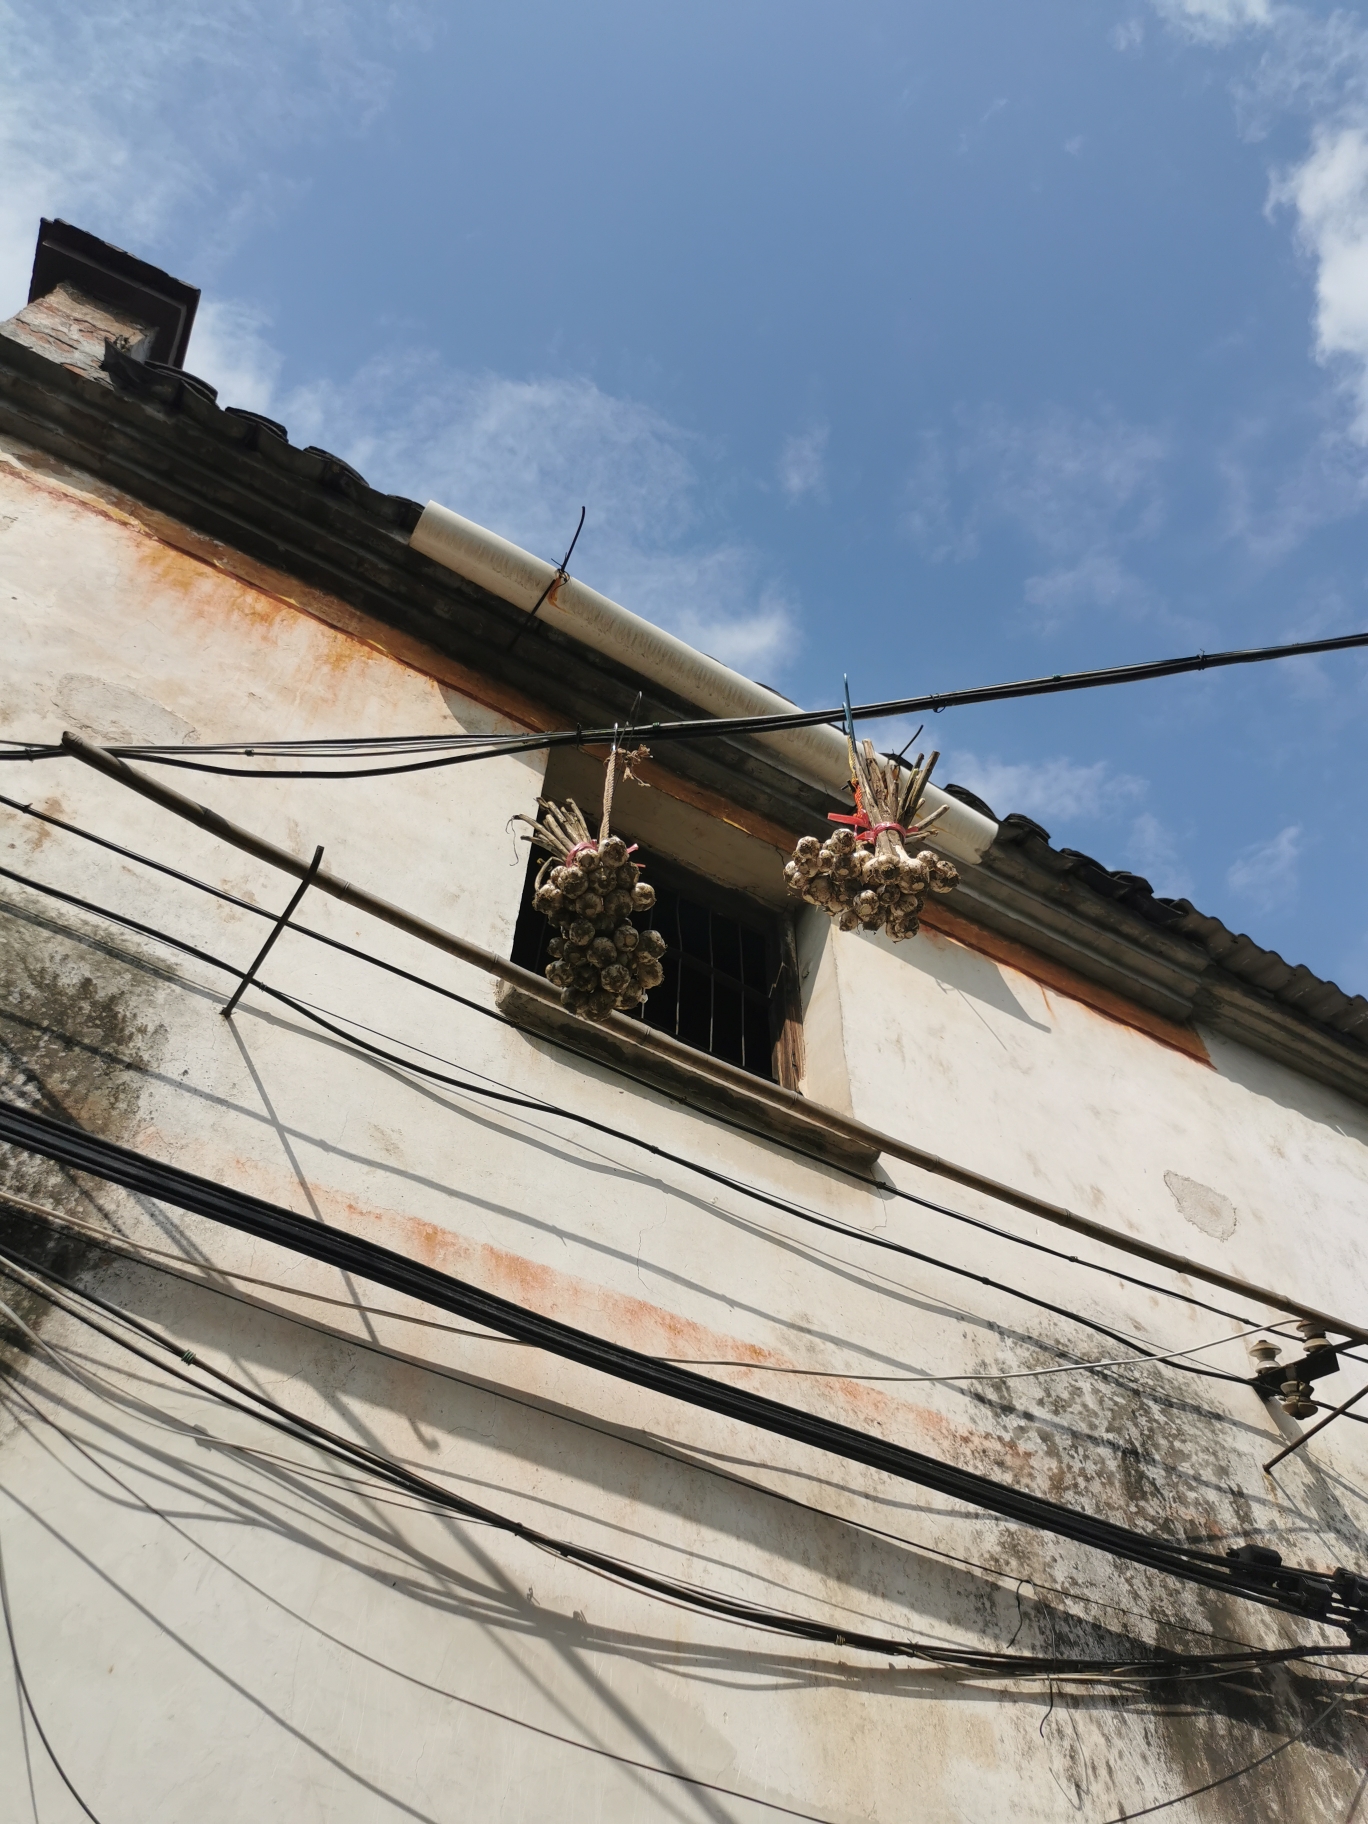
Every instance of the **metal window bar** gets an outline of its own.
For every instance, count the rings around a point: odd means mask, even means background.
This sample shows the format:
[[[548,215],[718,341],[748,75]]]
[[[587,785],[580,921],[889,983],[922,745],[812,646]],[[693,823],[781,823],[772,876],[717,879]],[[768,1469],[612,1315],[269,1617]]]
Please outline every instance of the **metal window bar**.
[[[773,1038],[771,1016],[773,970],[765,932],[702,902],[669,883],[657,885],[657,904],[650,921],[666,940],[665,979],[642,1010],[646,1023],[702,1050],[769,1079],[773,1078]]]
[[[655,927],[665,939],[664,979],[634,1017],[700,1051],[730,1062],[765,1080],[775,1081],[775,986],[779,971],[777,935],[764,925],[765,913],[758,907],[754,923],[709,903],[706,881],[692,894],[683,869],[637,854],[658,894],[655,909],[633,919],[640,929]],[[535,852],[529,866],[511,959],[539,975],[545,969],[550,927],[531,905],[532,883],[542,856]]]

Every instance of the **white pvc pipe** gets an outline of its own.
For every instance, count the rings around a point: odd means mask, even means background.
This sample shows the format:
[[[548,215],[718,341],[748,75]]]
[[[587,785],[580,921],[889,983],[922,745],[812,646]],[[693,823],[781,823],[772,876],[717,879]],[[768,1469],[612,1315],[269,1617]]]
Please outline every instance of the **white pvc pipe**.
[[[786,713],[795,705],[570,577],[553,588],[539,610],[539,619],[713,715],[724,717]],[[555,567],[437,503],[429,501],[409,541],[416,550],[529,613],[556,576]],[[835,795],[844,791],[849,775],[845,736],[825,725],[753,737],[777,753],[793,773]],[[978,862],[996,835],[997,824],[931,785],[922,800],[928,812],[946,806],[934,832],[935,845],[959,861]]]

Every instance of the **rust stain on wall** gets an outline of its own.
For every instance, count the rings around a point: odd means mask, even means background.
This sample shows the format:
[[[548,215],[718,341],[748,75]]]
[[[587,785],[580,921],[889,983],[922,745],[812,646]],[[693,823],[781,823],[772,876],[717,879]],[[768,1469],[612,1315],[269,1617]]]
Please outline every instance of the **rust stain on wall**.
[[[1105,1018],[1137,1030],[1199,1063],[1213,1068],[1207,1048],[1195,1028],[1184,1026],[1079,975],[1042,954],[975,923],[951,907],[927,902],[921,920],[926,935],[933,933],[943,941],[954,941],[1020,972],[1036,982],[1090,1008]]]
[[[177,555],[186,563],[185,577],[197,570],[202,580],[211,577],[233,582],[260,598],[325,625],[354,644],[453,689],[465,697],[531,731],[560,727],[560,719],[535,699],[472,670],[416,638],[383,625],[351,605],[191,529],[43,453],[9,445],[9,455],[27,485],[68,508],[95,514],[124,528],[151,546]]]
[[[726,1374],[770,1396],[793,1404],[796,1386],[777,1370],[810,1368],[772,1349],[735,1338],[655,1305],[419,1218],[384,1209],[315,1185],[313,1190],[330,1224],[376,1239],[391,1250],[540,1313],[568,1322],[649,1356],[677,1360],[681,1366],[721,1361],[741,1363],[740,1370],[699,1367],[698,1373]],[[906,1395],[834,1373],[829,1377],[802,1376],[802,1404],[819,1388],[823,1405],[840,1407],[844,1422],[896,1439],[914,1432],[947,1456],[986,1455],[1013,1474],[1039,1464],[1039,1453],[1013,1439],[967,1427]],[[297,1203],[297,1182],[252,1158],[203,1157],[191,1169],[290,1208]],[[133,1143],[141,1150],[189,1164],[187,1147],[148,1127]],[[747,1365],[763,1371],[744,1381]]]

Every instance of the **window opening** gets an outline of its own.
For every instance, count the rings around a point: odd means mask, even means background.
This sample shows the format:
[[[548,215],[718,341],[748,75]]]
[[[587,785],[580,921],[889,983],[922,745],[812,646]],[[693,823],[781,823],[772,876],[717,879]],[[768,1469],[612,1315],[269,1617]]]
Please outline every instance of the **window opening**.
[[[635,856],[656,891],[656,906],[632,917],[639,929],[655,928],[665,940],[664,978],[634,1017],[698,1050],[738,1066],[770,1081],[780,1080],[775,1048],[794,999],[786,979],[784,917],[665,860],[638,851]],[[551,926],[532,906],[533,882],[544,855],[538,850],[529,858],[511,960],[540,975],[546,967]]]

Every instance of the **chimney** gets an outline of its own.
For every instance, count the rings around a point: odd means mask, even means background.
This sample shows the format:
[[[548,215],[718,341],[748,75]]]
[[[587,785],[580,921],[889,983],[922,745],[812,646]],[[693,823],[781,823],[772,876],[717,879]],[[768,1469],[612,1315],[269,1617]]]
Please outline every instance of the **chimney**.
[[[179,368],[183,363],[201,293],[146,262],[68,223],[44,219],[40,225],[27,306],[0,327],[0,333],[87,377],[108,381],[101,371],[106,341],[113,342],[134,358]]]

